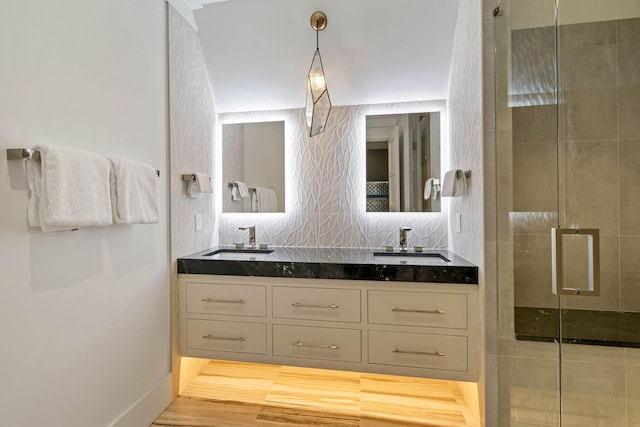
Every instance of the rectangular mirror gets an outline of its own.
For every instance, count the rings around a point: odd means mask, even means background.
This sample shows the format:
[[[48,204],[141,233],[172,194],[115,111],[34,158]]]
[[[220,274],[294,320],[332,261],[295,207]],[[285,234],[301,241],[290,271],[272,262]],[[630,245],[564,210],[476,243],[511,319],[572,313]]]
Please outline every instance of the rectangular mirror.
[[[285,142],[284,121],[274,121],[272,122],[236,123],[222,125],[222,189],[223,199],[222,208],[224,213],[277,212],[285,212]]]
[[[441,203],[439,191],[440,167],[440,112],[424,112],[420,113],[373,115],[366,115],[366,212],[441,212]]]

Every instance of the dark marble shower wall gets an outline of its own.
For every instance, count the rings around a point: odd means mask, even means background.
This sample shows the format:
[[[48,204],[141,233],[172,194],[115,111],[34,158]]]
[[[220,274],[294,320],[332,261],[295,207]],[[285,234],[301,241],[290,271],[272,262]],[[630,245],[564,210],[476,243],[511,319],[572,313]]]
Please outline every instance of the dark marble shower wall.
[[[555,31],[553,27],[517,30],[512,32],[512,57],[510,103],[513,115],[513,212],[510,219],[513,226],[515,306],[558,308],[557,298],[551,293],[551,242],[549,229],[556,224],[559,209],[563,226],[600,229],[601,293],[600,297],[565,297],[561,306],[568,309],[640,312],[640,183],[640,18],[560,26],[558,33],[558,107],[554,99]]]

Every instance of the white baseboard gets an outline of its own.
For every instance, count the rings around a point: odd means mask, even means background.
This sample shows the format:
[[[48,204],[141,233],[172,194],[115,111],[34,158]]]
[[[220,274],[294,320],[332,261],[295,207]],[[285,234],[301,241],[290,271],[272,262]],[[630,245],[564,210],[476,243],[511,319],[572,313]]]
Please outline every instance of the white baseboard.
[[[168,373],[153,387],[126,411],[112,424],[112,427],[148,427],[166,408],[172,402],[172,374]]]

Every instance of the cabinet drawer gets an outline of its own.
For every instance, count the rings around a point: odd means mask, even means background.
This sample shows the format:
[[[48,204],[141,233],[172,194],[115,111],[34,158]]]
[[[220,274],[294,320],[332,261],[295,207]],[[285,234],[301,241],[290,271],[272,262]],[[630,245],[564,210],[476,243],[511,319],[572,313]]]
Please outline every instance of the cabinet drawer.
[[[468,370],[467,355],[467,337],[461,336],[438,335],[409,333],[401,333],[382,331],[369,331],[369,346],[368,351],[369,363],[375,364],[445,370],[464,372]]]
[[[255,316],[266,317],[266,288],[262,286],[188,283],[186,287],[186,295],[187,312],[192,313],[198,313],[230,315]]]
[[[187,348],[194,349],[244,353],[266,354],[266,324],[256,323],[215,321],[194,319],[187,319]]]
[[[360,291],[353,289],[298,288],[288,287],[273,287],[273,317],[278,318],[355,322],[360,322],[361,317],[360,300]]]
[[[275,356],[280,356],[354,362],[361,362],[361,336],[359,330],[293,326],[285,325],[273,325],[273,352]]]
[[[467,296],[463,294],[431,293],[424,292],[368,291],[368,323],[378,324],[403,325],[463,329],[467,329]]]

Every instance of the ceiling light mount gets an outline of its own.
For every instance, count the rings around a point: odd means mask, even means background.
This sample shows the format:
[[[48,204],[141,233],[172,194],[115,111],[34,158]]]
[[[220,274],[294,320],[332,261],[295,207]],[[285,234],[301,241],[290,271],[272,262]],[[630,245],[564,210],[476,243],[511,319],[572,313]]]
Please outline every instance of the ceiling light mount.
[[[327,18],[324,12],[320,11],[315,11],[312,15],[310,19],[310,23],[312,28],[317,31],[321,31],[325,29],[327,25]]]

